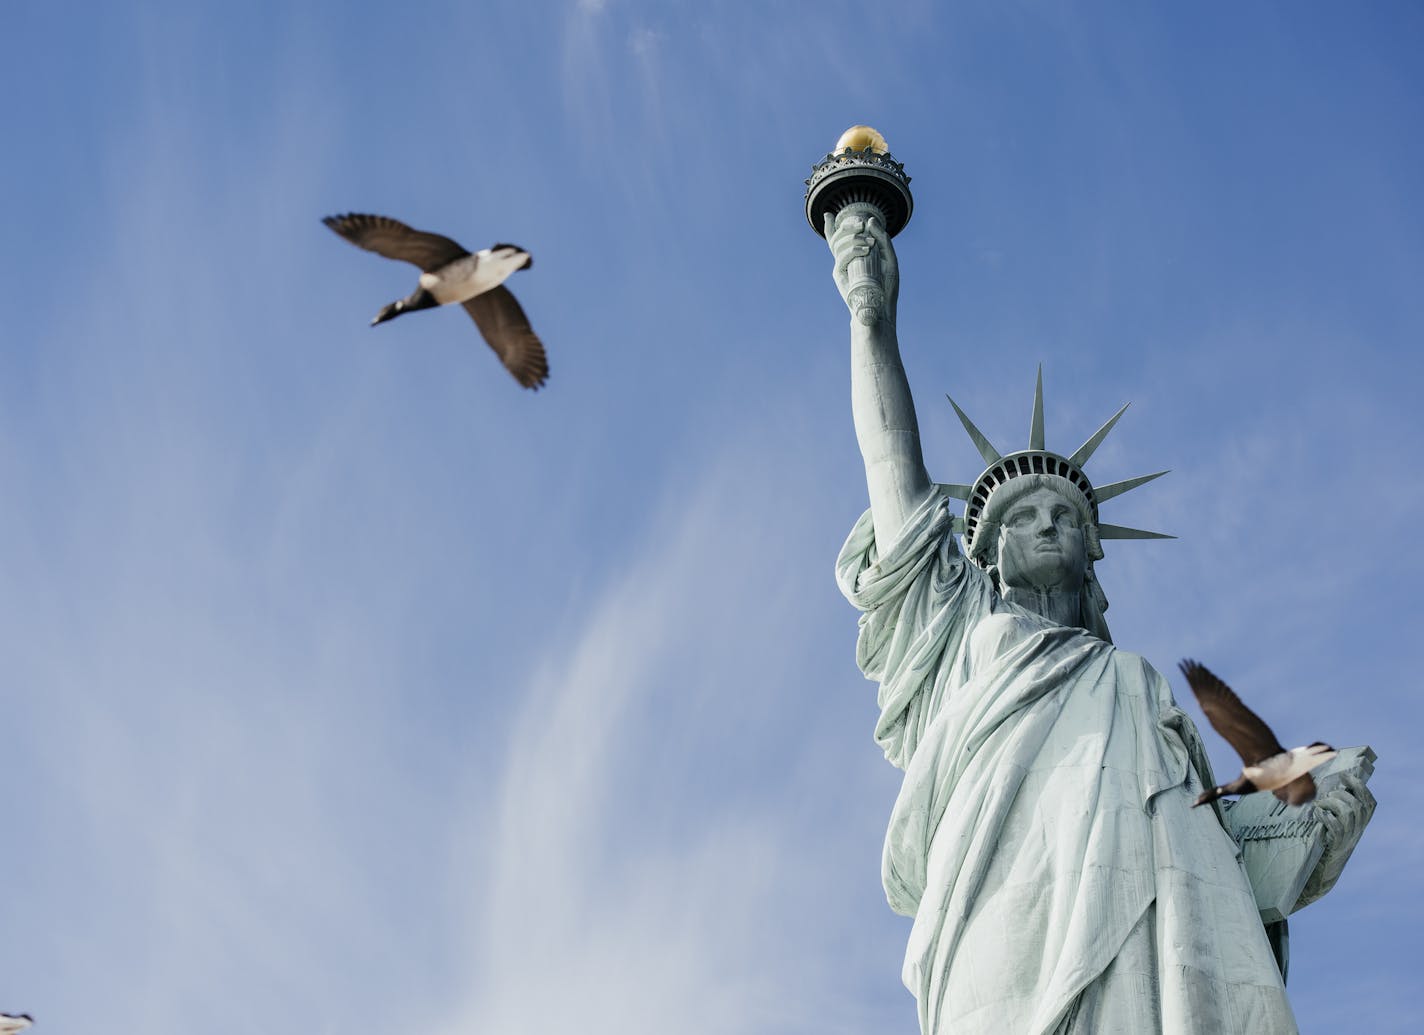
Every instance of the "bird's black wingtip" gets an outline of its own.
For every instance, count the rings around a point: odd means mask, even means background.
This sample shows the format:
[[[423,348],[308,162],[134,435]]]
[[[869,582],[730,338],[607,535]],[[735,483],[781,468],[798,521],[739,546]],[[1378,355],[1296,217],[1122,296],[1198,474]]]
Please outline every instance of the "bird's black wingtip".
[[[355,226],[360,225],[364,217],[357,213],[348,212],[329,215],[322,217],[321,222],[331,230],[343,236],[347,236],[348,232]]]

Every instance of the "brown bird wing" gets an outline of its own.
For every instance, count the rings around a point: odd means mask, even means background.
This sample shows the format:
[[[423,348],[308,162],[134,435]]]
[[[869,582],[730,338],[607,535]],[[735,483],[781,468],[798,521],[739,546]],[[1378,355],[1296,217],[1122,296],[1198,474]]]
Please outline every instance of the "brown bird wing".
[[[1281,787],[1275,789],[1273,793],[1280,800],[1290,805],[1300,805],[1313,800],[1316,795],[1316,784],[1308,772]]]
[[[538,389],[546,382],[549,370],[546,354],[541,341],[533,331],[520,305],[509,290],[501,285],[475,296],[463,303],[486,341],[497,354],[504,365],[524,388]]]
[[[351,213],[323,218],[323,223],[335,232],[357,246],[388,258],[412,263],[425,272],[430,272],[471,253],[452,239],[437,234],[416,230],[394,219],[377,215]]]
[[[1240,700],[1238,696],[1216,676],[1197,662],[1188,659],[1181,662],[1180,667],[1209,721],[1219,734],[1231,744],[1245,764],[1251,765],[1284,751],[1272,730]]]

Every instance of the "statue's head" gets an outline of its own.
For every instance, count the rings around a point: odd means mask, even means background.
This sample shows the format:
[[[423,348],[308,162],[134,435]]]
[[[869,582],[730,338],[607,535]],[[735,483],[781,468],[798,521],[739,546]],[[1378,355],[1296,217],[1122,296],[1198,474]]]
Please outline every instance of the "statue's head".
[[[994,494],[980,521],[978,536],[983,557],[992,557],[999,581],[1005,587],[1060,592],[1081,590],[1089,562],[1103,557],[1094,519],[1080,494],[1065,490],[1052,475],[1030,475],[1010,483]]]
[[[1122,409],[1068,458],[1045,450],[1041,371],[1035,393],[1029,449],[1002,455],[957,406],[950,401],[988,466],[972,485],[942,485],[947,494],[966,501],[965,515],[956,521],[956,530],[963,533],[966,555],[989,572],[1002,593],[1078,594],[1081,598],[1080,625],[1105,639],[1109,638],[1102,614],[1108,604],[1097,582],[1092,564],[1103,557],[1101,541],[1108,538],[1172,538],[1164,535],[1100,523],[1097,505],[1167,472],[1160,472],[1095,488],[1082,469],[1126,408]]]
[[[1096,518],[1088,499],[1069,481],[1053,474],[1024,474],[1001,484],[981,507],[972,540],[966,538],[971,557],[987,571],[1004,597],[1065,624],[1075,624],[1110,642],[1111,638],[1103,615],[1108,602],[1095,578],[1093,562],[1104,557]],[[1051,609],[1046,603],[1049,596],[1061,601]]]
[[[1056,553],[1042,542],[1066,537],[1076,543],[1077,573],[1068,577],[1077,580],[1088,563],[1103,558],[1096,511],[1087,479],[1074,469],[1075,480],[1067,478],[1067,462],[1053,454],[1012,454],[996,463],[971,487],[964,524],[966,550],[971,559],[984,568],[998,567],[1003,573],[1004,548],[1017,551],[1015,544],[1028,539],[1038,540],[1036,552],[1046,555]],[[1023,568],[1010,560],[1010,567],[1015,570]],[[1055,519],[1051,526],[1044,524],[1049,517]]]

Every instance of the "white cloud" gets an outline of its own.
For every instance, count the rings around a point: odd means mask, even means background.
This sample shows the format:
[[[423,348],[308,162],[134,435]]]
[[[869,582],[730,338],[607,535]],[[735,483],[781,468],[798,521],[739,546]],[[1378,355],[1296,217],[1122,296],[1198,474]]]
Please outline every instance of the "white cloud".
[[[772,623],[781,602],[765,581],[776,582],[777,552],[744,521],[737,500],[759,491],[750,455],[735,452],[726,462],[694,479],[700,488],[691,499],[679,493],[631,567],[608,587],[550,666],[517,694],[523,702],[497,788],[498,807],[486,827],[469,840],[494,859],[470,905],[478,973],[472,995],[439,1030],[450,1035],[479,1032],[702,1033],[860,1030],[865,1014],[833,987],[821,944],[841,921],[815,912],[815,897],[828,878],[810,849],[816,843],[794,805],[800,768],[817,750],[816,738],[786,741],[757,798],[723,797],[714,785],[743,778],[730,770],[738,749],[706,729],[708,705],[727,715],[777,688],[766,683],[785,663],[769,656],[776,650],[805,654],[815,621],[802,622],[789,643],[753,633],[710,654],[706,640]],[[692,756],[686,768],[667,761]]]

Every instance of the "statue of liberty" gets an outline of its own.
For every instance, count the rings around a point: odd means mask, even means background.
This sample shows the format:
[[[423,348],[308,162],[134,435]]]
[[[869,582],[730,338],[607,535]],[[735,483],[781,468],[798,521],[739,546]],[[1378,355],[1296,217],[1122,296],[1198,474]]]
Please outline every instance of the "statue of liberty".
[[[955,405],[988,468],[972,485],[937,485],[927,474],[896,332],[899,268],[880,208],[852,203],[823,215],[837,286],[851,309],[852,403],[871,504],[849,535],[837,563],[837,582],[861,615],[856,659],[867,677],[880,683],[875,739],[905,775],[884,842],[883,883],[892,908],[913,919],[902,978],[916,997],[923,1035],[1024,1035],[1193,1033],[1268,1035],[1297,1032],[1278,960],[1221,808],[1191,808],[1196,795],[1215,782],[1196,728],[1175,702],[1166,680],[1141,657],[1113,646],[1104,615],[1108,604],[1094,572],[1105,539],[1155,537],[1099,521],[1099,504],[1158,476],[1149,475],[1095,488],[1082,469],[1122,411],[1071,455],[1045,449],[1041,376],[1035,393],[1028,449],[1002,455]],[[1316,897],[1330,887],[1374,807],[1368,791],[1358,780],[1319,803],[1328,845],[1309,886]]]

